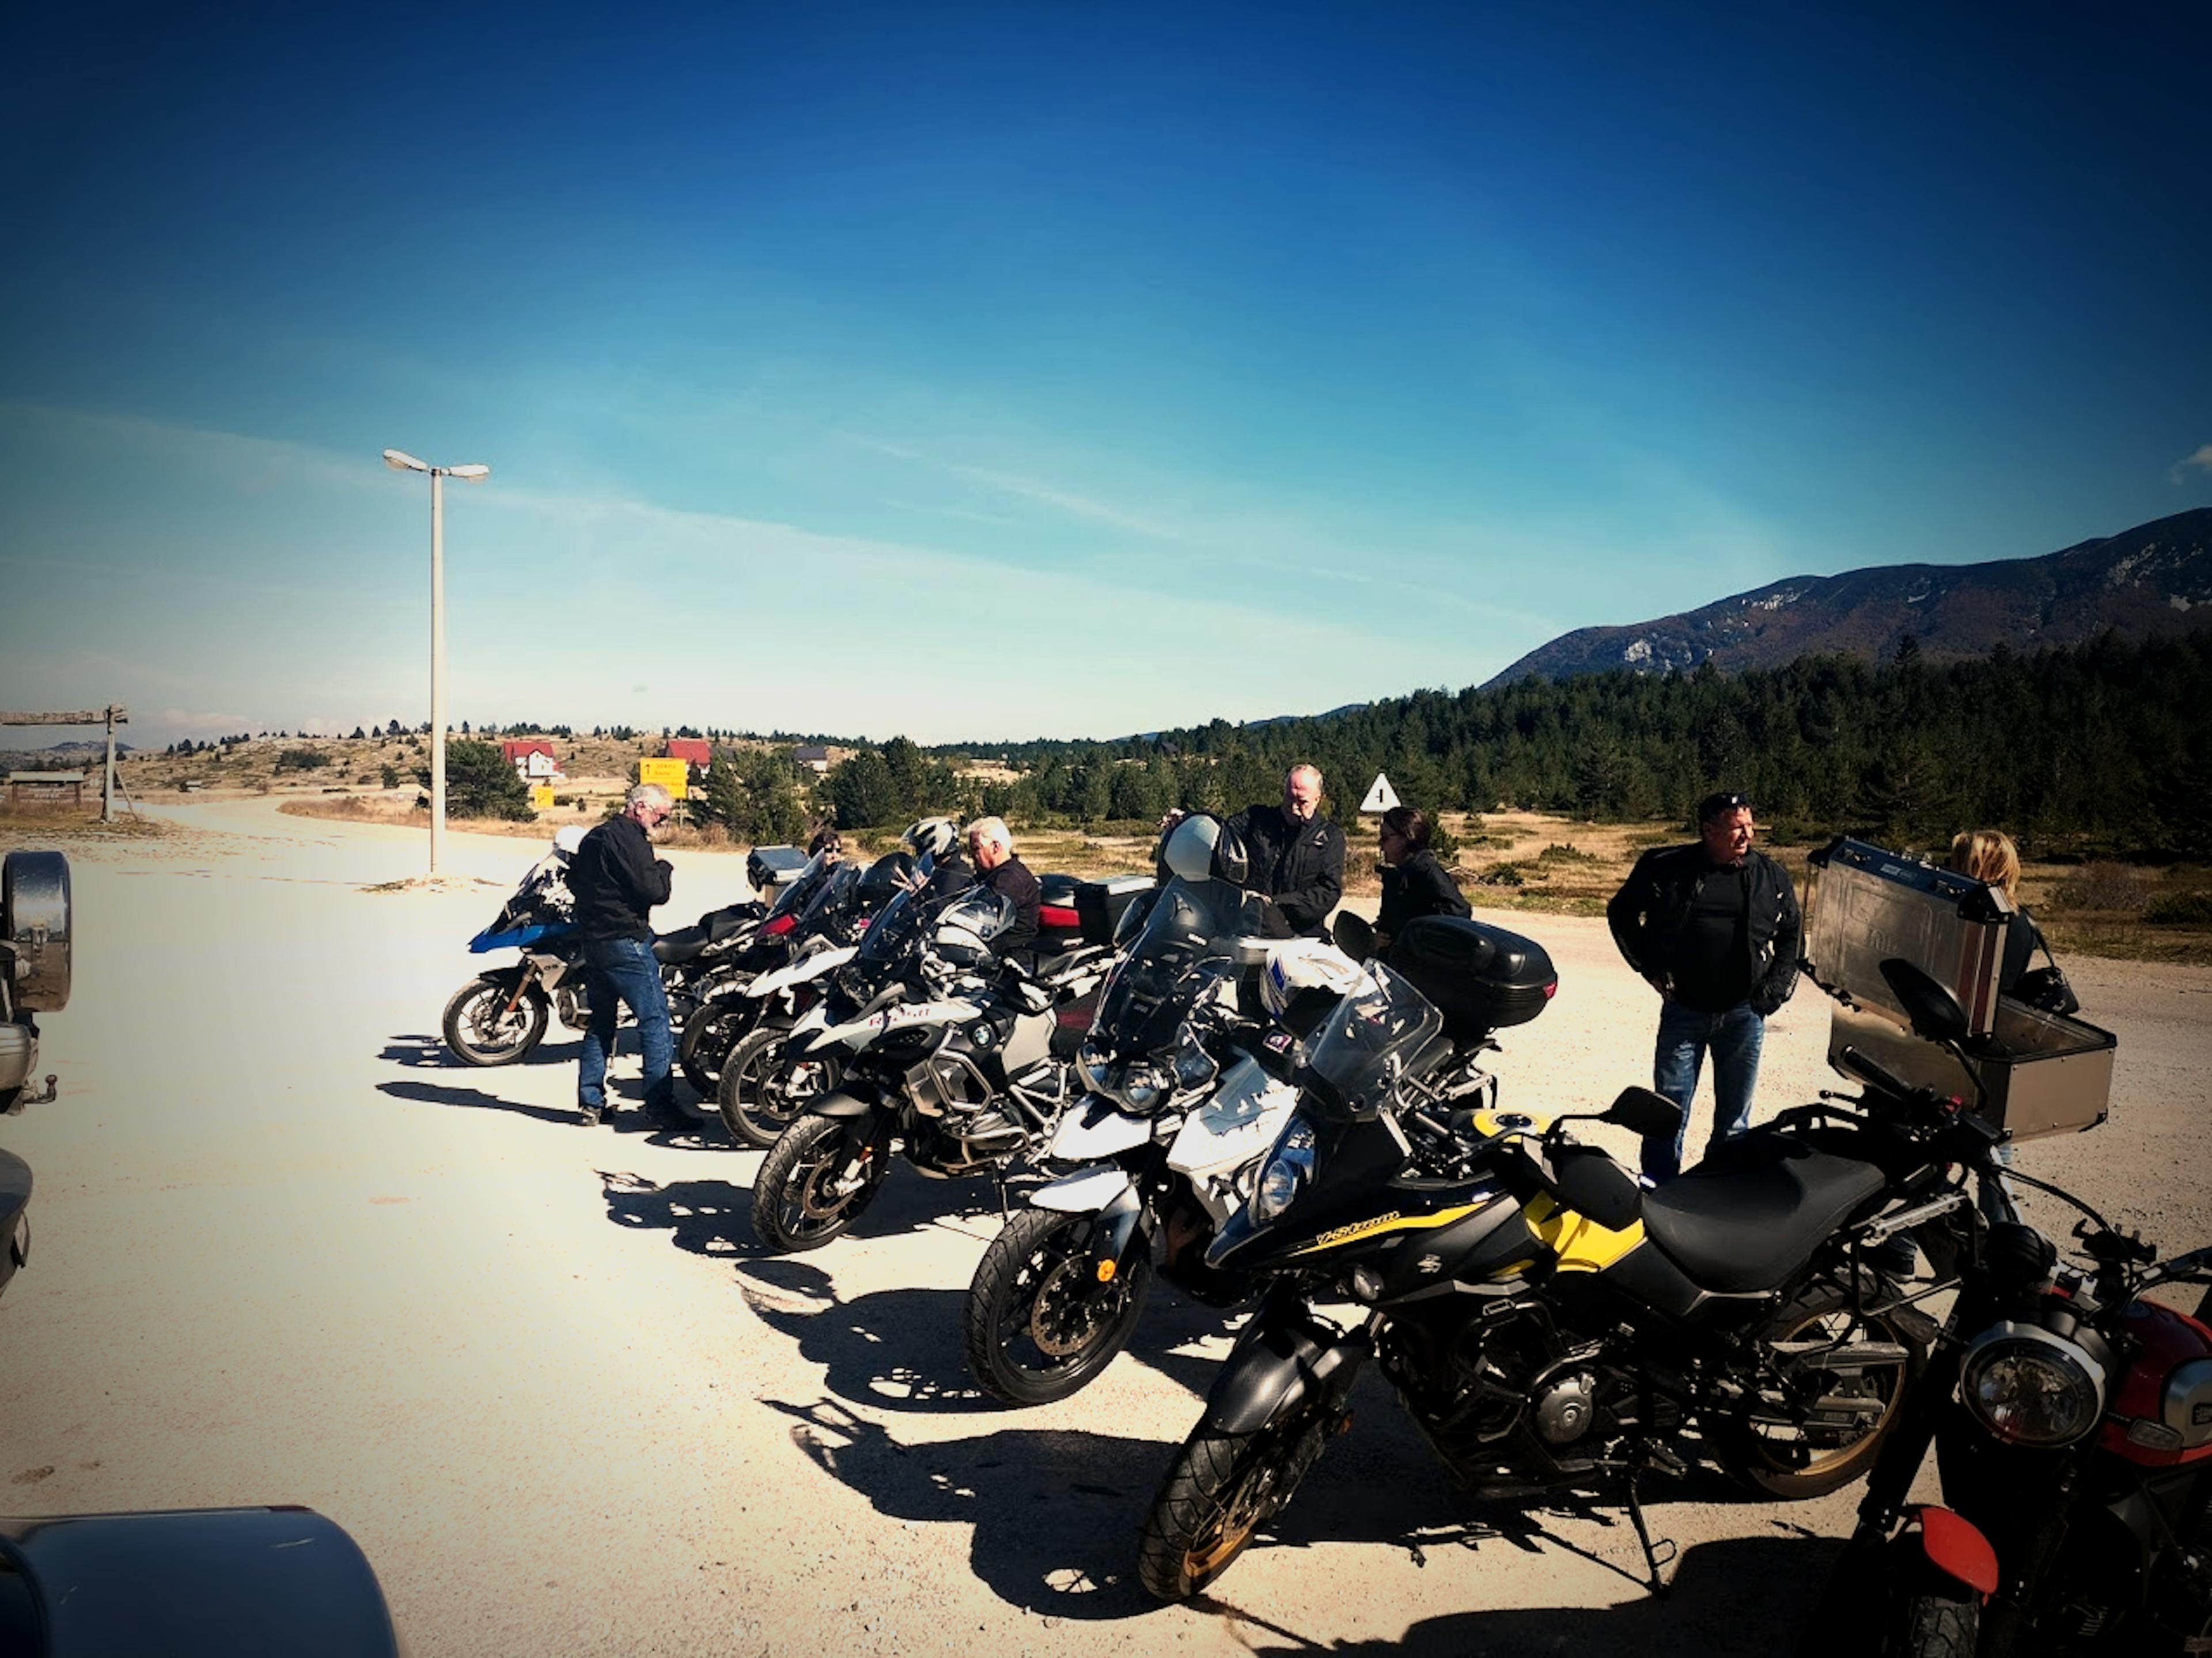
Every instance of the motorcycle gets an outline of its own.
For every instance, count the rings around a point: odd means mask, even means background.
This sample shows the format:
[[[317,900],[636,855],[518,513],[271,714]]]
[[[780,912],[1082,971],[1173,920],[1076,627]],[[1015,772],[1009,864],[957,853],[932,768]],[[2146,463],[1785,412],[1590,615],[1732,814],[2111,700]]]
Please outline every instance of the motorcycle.
[[[685,1025],[676,1050],[678,1066],[702,1096],[717,1096],[725,1065],[769,1005],[763,997],[749,993],[765,977],[792,969],[814,950],[849,946],[866,925],[867,917],[884,899],[871,887],[866,901],[859,899],[863,876],[860,867],[828,853],[816,854],[781,885],[746,947],[727,958],[716,986]],[[905,854],[894,853],[878,864],[896,868]]]
[[[1879,1164],[1851,1129],[1781,1124],[1742,1135],[1679,1178],[1650,1192],[1604,1149],[1577,1141],[1571,1125],[1593,1118],[1641,1135],[1674,1133],[1680,1109],[1649,1090],[1628,1088],[1602,1113],[1555,1115],[1453,1107],[1438,1090],[1461,1049],[1557,986],[1541,951],[1469,920],[1432,916],[1413,921],[1359,990],[1344,999],[1300,1054],[1298,1101],[1247,1203],[1206,1250],[1208,1266],[1271,1280],[1154,1500],[1141,1535],[1139,1578],[1156,1597],[1185,1600],[1218,1576],[1291,1496],[1330,1436],[1348,1424],[1352,1385],[1372,1358],[1457,1482],[1491,1495],[1567,1488],[1621,1493],[1656,1591],[1662,1559],[1644,1521],[1640,1486],[1647,1473],[1685,1471],[1683,1428],[1695,1425],[1701,1453],[1760,1495],[1796,1499],[1833,1490],[1866,1473],[1926,1356],[1929,1321],[1893,1305],[1859,1235],[1893,1204],[1912,1202],[1942,1171],[1886,1145]],[[1347,1328],[1322,1309],[1348,1300],[1365,1315]]]
[[[0,859],[0,1114],[15,1115],[28,1105],[51,1102],[58,1094],[54,1075],[35,1081],[40,1034],[35,1014],[64,1009],[70,996],[73,944],[70,870],[66,857],[59,852],[15,851]],[[0,1152],[0,1291],[27,1262],[31,1242],[27,1211],[33,1187],[30,1165],[10,1152]]]
[[[1207,1269],[1202,1254],[1218,1227],[1249,1194],[1253,1171],[1296,1102],[1285,1058],[1291,1045],[1359,974],[1348,956],[1316,939],[1266,940],[1263,899],[1215,876],[1200,818],[1192,817],[1169,840],[1165,860],[1177,877],[1146,909],[1133,909],[1076,1067],[1090,1094],[1060,1117],[1043,1158],[1073,1171],[1031,1192],[982,1255],[965,1302],[964,1328],[969,1366],[983,1391],[1011,1405],[1036,1405],[1070,1396],[1103,1371],[1133,1334],[1156,1272],[1206,1304],[1228,1307],[1245,1298],[1245,1281]]]
[[[988,944],[1012,916],[1012,902],[986,888],[972,888],[947,900],[931,900],[925,891],[902,893],[869,929],[863,952],[902,965],[851,1019],[811,1033],[794,1064],[834,1060],[840,1069],[836,1090],[811,1101],[770,1147],[753,1184],[750,1214],[756,1236],[778,1254],[821,1247],[849,1229],[881,1189],[895,1145],[921,1173],[940,1179],[1004,1171],[1043,1143],[1070,1096],[1069,1073],[1079,1033],[1059,1020],[1059,1011],[1094,993],[1103,975],[1107,950],[1093,945],[1055,958],[1030,973],[993,956]]]
[[[1923,1221],[1914,1234],[1933,1263],[1956,1264],[1958,1291],[1939,1348],[1872,1473],[1853,1537],[1834,1571],[1803,1653],[1872,1652],[1904,1658],[1963,1658],[1963,1655],[2180,1653],[2212,1650],[2212,1289],[2188,1315],[2148,1297],[2159,1284],[2212,1282],[2212,1248],[2158,1262],[2155,1248],[2119,1230],[2072,1193],[2001,1167],[1993,1153],[2003,1133],[1986,1119],[1987,1095],[1968,1056],[1967,1019],[1949,992],[1905,964],[1883,963],[1916,1035],[1956,1055],[1974,1083],[1973,1105],[1904,1083],[1863,1054],[1857,1066],[1892,1090],[1906,1090],[1956,1163],[1960,1187],[1945,1215]],[[2051,1239],[2021,1221],[2008,1182],[2044,1192],[2081,1213],[2073,1234],[2087,1266],[2063,1262]],[[1915,1505],[1909,1495],[1932,1442],[1943,1503]]]
[[[462,986],[446,1005],[441,1024],[447,1047],[463,1063],[483,1068],[521,1062],[540,1044],[555,1014],[569,1029],[581,1032],[591,1017],[581,944],[574,920],[574,900],[567,884],[568,870],[585,831],[573,825],[558,831],[550,851],[528,871],[491,923],[469,941],[472,955],[515,948],[523,953],[515,967],[479,975]],[[741,903],[707,913],[691,927],[656,935],[653,944],[673,1029],[681,1029],[703,1000],[716,993],[734,957],[744,952],[763,916],[759,903]]]

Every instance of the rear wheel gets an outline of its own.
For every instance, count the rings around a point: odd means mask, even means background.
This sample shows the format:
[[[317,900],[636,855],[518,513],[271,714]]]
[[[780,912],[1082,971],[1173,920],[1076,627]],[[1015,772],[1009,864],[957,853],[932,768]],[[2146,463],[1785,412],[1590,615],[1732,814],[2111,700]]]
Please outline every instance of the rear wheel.
[[[836,1089],[843,1066],[835,1055],[805,1055],[787,1060],[786,1050],[791,1034],[787,1027],[779,1024],[753,1030],[732,1050],[723,1063],[715,1096],[721,1117],[733,1140],[741,1145],[770,1147],[812,1101]]]
[[[848,1230],[874,1199],[886,1174],[885,1162],[870,1141],[855,1134],[854,1124],[842,1120],[811,1115],[800,1118],[778,1139],[762,1164],[752,1189],[750,1213],[753,1230],[763,1243],[776,1254],[792,1253],[821,1247]]]
[[[678,1052],[678,1064],[686,1078],[702,1097],[715,1095],[723,1061],[757,1015],[760,1004],[738,993],[709,998],[684,1022]]]
[[[1148,1252],[1139,1251],[1127,1272],[1102,1283],[1090,1253],[1098,1217],[1030,1208],[1015,1213],[987,1250],[972,1282],[965,1309],[966,1345],[970,1369],[984,1391],[1011,1405],[1036,1405],[1067,1397],[1099,1374],[1130,1339],[1142,1311],[1153,1272]]]
[[[1732,1473],[1764,1495],[1790,1501],[1819,1496],[1852,1482],[1869,1472],[1929,1357],[1924,1338],[1891,1315],[1868,1319],[1852,1313],[1850,1296],[1841,1286],[1817,1284],[1776,1312],[1755,1336],[1756,1349],[1773,1369],[1742,1377],[1749,1395],[1741,1406],[1714,1424],[1716,1452]]]
[[[1144,1587],[1158,1600],[1187,1600],[1219,1576],[1250,1542],[1260,1527],[1286,1505],[1321,1445],[1322,1424],[1310,1409],[1250,1432],[1225,1433],[1200,1425],[1187,1441],[1154,1501],[1141,1534],[1139,1573]]]
[[[533,987],[517,992],[518,974],[483,975],[463,986],[448,1001],[442,1017],[442,1035],[450,1051],[465,1065],[488,1067],[515,1063],[526,1058],[540,1042],[549,1024],[550,1010],[544,997]]]

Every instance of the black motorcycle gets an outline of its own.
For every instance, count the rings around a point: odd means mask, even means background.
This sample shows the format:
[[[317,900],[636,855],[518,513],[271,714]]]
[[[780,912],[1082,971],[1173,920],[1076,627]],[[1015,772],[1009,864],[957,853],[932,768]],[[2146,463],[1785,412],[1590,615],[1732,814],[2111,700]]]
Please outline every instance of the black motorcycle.
[[[2203,1652],[2212,1649],[2212,1290],[2189,1316],[2147,1298],[2156,1284],[2212,1279],[2212,1248],[2158,1263],[2154,1248],[2119,1231],[2071,1193],[2002,1168],[1991,1154],[2002,1134],[1971,1104],[1904,1084],[1862,1054],[1851,1063],[1917,1112],[1923,1133],[1958,1171],[1954,1190],[1917,1219],[1912,1233],[1943,1284],[1955,1273],[1959,1290],[1936,1352],[1875,1467],[1856,1529],[1800,1649],[1809,1655],[1873,1653],[1901,1658]],[[1966,1019],[1949,993],[1902,963],[1882,967],[1919,1036],[1967,1058]],[[2021,1221],[2007,1187],[2014,1181],[2057,1199],[2082,1215],[2073,1233],[2087,1265],[2064,1263],[2050,1238]],[[1942,1505],[1913,1505],[1909,1492],[1932,1442],[1942,1481]]]
[[[1252,1199],[1208,1249],[1208,1265],[1273,1279],[1158,1494],[1143,1530],[1139,1576],[1155,1596],[1183,1600],[1218,1576],[1293,1493],[1330,1436],[1346,1424],[1353,1381],[1374,1358],[1456,1481],[1482,1494],[1577,1488],[1624,1497],[1656,1589],[1659,1562],[1644,1520],[1639,1486],[1647,1473],[1682,1472],[1693,1424],[1699,1454],[1771,1498],[1816,1497],[1865,1474],[1925,1357],[1930,1323],[1893,1301],[1856,1236],[1883,1212],[1940,1180],[1942,1171],[1873,1130],[1790,1120],[1742,1136],[1678,1179],[1649,1192],[1605,1151],[1575,1141],[1571,1117],[1449,1108],[1435,1088],[1463,1045],[1498,1025],[1500,1005],[1542,992],[1479,923],[1437,916],[1412,922],[1367,989],[1346,997],[1303,1052],[1299,1105],[1265,1165]],[[1638,1134],[1673,1133],[1679,1108],[1650,1090],[1632,1087],[1597,1118]],[[1321,1309],[1349,1300],[1367,1312],[1346,1328]]]
[[[1103,947],[1081,949],[1029,970],[995,957],[988,944],[1012,916],[1011,901],[980,886],[943,901],[921,891],[902,895],[868,929],[862,952],[902,966],[852,1018],[811,1033],[792,1065],[834,1061],[839,1076],[835,1091],[811,1101],[769,1149],[752,1186],[751,1216],[756,1236],[777,1253],[814,1248],[844,1233],[874,1200],[897,1149],[921,1171],[938,1179],[999,1174],[1042,1144],[1073,1094],[1069,1074],[1080,1030],[1060,1018],[1060,1011],[1095,994],[1106,967]]]
[[[38,1012],[60,1011],[69,1000],[73,945],[70,869],[65,855],[58,852],[16,851],[0,859],[0,1115],[15,1115],[29,1104],[48,1102],[57,1096],[56,1078],[36,1080],[39,1045]],[[27,1212],[33,1188],[32,1169],[23,1159],[0,1150],[0,1289],[27,1261],[31,1241]]]

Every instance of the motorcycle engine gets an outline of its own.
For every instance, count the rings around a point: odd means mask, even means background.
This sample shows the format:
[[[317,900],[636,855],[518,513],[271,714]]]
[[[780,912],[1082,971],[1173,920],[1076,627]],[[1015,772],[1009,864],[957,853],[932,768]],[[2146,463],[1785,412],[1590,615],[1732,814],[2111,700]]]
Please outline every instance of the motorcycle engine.
[[[1580,1438],[1589,1429],[1595,1415],[1594,1378],[1585,1371],[1557,1379],[1543,1388],[1533,1399],[1533,1413],[1538,1433],[1547,1443],[1556,1445],[1570,1443]]]

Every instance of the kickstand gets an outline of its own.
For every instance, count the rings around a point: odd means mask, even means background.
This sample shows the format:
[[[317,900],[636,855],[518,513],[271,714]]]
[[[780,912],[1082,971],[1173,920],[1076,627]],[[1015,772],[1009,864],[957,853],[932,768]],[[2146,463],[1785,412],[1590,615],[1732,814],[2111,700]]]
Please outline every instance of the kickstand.
[[[1662,1579],[1661,1570],[1676,1558],[1678,1551],[1674,1540],[1662,1539],[1655,1545],[1650,1532],[1640,1497],[1641,1469],[1630,1473],[1626,1483],[1626,1504],[1629,1515],[1644,1556],[1650,1589],[1655,1598],[1666,1598],[1671,1591],[1671,1583]]]

